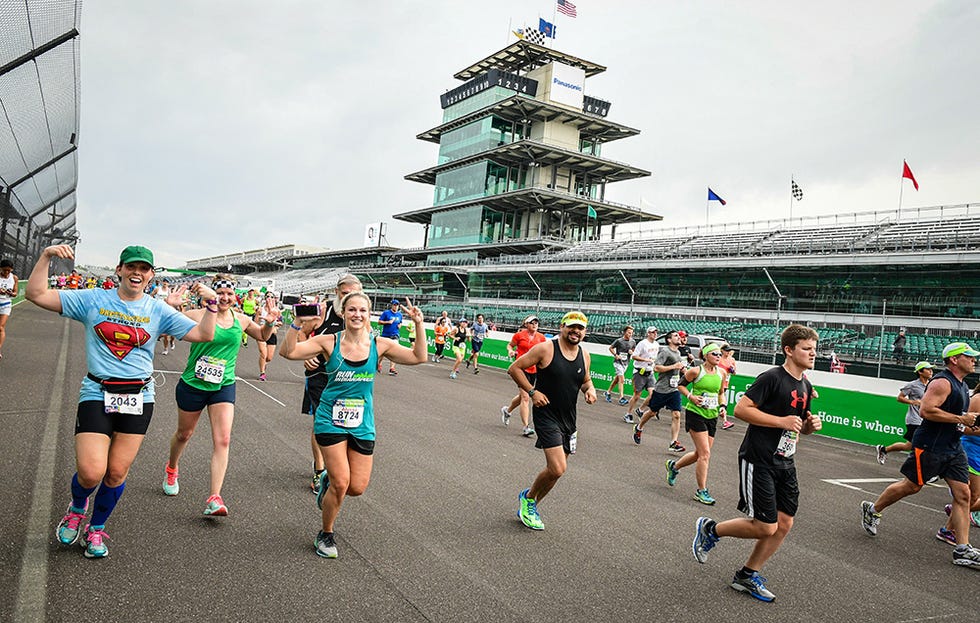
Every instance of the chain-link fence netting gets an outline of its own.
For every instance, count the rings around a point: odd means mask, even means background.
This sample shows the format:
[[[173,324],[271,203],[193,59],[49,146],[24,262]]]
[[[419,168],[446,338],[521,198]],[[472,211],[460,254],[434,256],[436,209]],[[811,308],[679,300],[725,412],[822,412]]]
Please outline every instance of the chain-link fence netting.
[[[80,22],[81,0],[13,0],[0,3],[0,123],[0,257],[11,259],[18,274],[26,275],[41,248],[52,243],[77,243],[78,233],[75,215],[78,174],[77,150],[79,131]]]

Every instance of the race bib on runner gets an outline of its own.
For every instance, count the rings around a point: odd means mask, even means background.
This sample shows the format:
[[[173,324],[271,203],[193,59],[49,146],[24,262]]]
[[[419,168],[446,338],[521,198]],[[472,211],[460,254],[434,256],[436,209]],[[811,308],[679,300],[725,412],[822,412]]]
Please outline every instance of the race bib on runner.
[[[701,407],[710,410],[718,408],[718,396],[713,394],[711,395],[701,395]]]
[[[362,425],[365,405],[365,399],[338,399],[333,403],[332,418],[332,423],[336,426],[344,428],[356,428]]]
[[[569,440],[569,444],[570,454],[575,454],[577,447],[577,431],[571,435]]]
[[[202,356],[195,362],[195,377],[209,383],[220,384],[223,380],[226,364],[226,360],[216,358],[209,356]]]
[[[794,431],[785,430],[782,434],[775,452],[776,455],[788,458],[794,455],[796,451],[798,438],[798,433]]]
[[[143,415],[143,393],[127,394],[120,394],[104,392],[104,407],[106,413],[117,413],[131,415]]]
[[[669,380],[669,384],[671,388],[677,388],[679,384],[680,377],[679,374],[673,374]]]

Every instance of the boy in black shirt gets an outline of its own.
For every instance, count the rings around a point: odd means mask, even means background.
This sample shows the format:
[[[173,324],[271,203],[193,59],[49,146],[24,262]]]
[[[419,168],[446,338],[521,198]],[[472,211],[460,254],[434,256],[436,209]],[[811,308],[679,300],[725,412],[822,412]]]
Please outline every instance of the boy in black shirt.
[[[786,359],[782,366],[770,369],[759,376],[736,405],[734,415],[749,424],[739,451],[740,485],[740,499],[738,508],[748,516],[718,523],[707,517],[698,518],[692,549],[697,562],[704,563],[709,552],[722,536],[757,540],[744,567],[736,572],[731,587],[766,602],[772,602],[776,597],[765,585],[766,580],[759,573],[763,565],[778,549],[791,528],[798,506],[799,488],[793,459],[799,434],[810,434],[821,429],[821,420],[809,413],[813,389],[803,372],[814,367],[818,335],[813,329],[796,324],[786,327],[781,336],[781,346]]]

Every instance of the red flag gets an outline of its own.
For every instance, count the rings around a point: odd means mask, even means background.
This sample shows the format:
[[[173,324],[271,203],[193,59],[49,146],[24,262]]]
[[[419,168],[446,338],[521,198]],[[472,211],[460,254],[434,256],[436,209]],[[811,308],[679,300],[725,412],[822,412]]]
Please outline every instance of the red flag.
[[[903,178],[910,179],[913,183],[915,190],[917,191],[919,190],[919,186],[910,168],[907,163],[903,159]]]

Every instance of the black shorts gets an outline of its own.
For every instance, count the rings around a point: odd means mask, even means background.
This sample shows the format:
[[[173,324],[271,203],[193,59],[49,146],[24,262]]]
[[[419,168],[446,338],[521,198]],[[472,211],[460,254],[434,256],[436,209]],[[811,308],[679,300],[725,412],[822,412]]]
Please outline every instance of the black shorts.
[[[717,422],[717,418],[706,418],[694,412],[685,409],[685,431],[690,432],[707,432],[710,437],[714,437],[716,432]]]
[[[534,387],[536,383],[537,373],[535,372],[531,373],[531,372],[524,371],[524,373],[532,387]]]
[[[324,373],[319,373],[313,376],[306,377],[302,405],[302,413],[308,415],[315,415],[319,405],[321,395],[327,384],[327,375]]]
[[[265,339],[265,344],[273,346],[277,345],[277,335],[274,331],[266,341]]]
[[[349,448],[361,454],[371,456],[374,452],[375,444],[375,440],[366,440],[357,438],[348,433],[316,433],[315,437],[318,445],[324,447],[335,445],[346,441]]]
[[[186,383],[183,379],[179,379],[175,389],[175,399],[179,409],[188,412],[199,412],[209,405],[221,403],[235,403],[236,395],[236,384],[232,383],[221,387],[217,390],[211,391],[197,389]]]
[[[916,430],[920,425],[910,424],[906,424],[906,431],[902,437],[911,443],[913,437]]]
[[[649,399],[649,409],[657,414],[661,409],[666,408],[673,412],[677,412],[681,411],[681,395],[679,391],[674,391],[667,393],[660,393],[652,390]]]
[[[921,486],[935,477],[967,483],[969,482],[969,465],[965,452],[961,451],[953,454],[939,454],[926,451],[920,448],[914,447],[900,469],[901,473],[914,483]]]
[[[144,402],[142,415],[134,415],[115,413],[106,413],[104,402],[95,400],[79,402],[77,409],[75,434],[84,433],[100,433],[111,437],[114,432],[145,435],[152,417],[154,402]]]
[[[750,517],[768,524],[778,523],[778,512],[782,512],[794,517],[798,509],[799,489],[795,467],[778,469],[772,467],[755,465],[743,459],[739,459],[740,480],[738,509]]]
[[[473,339],[471,342],[472,351],[474,354],[479,353],[482,349],[483,344],[483,340],[479,340]]]
[[[565,433],[557,427],[549,426],[541,426],[538,421],[535,421],[535,430],[536,438],[535,447],[541,449],[551,448],[560,446],[563,448],[566,455],[571,454],[571,441],[572,435]]]

